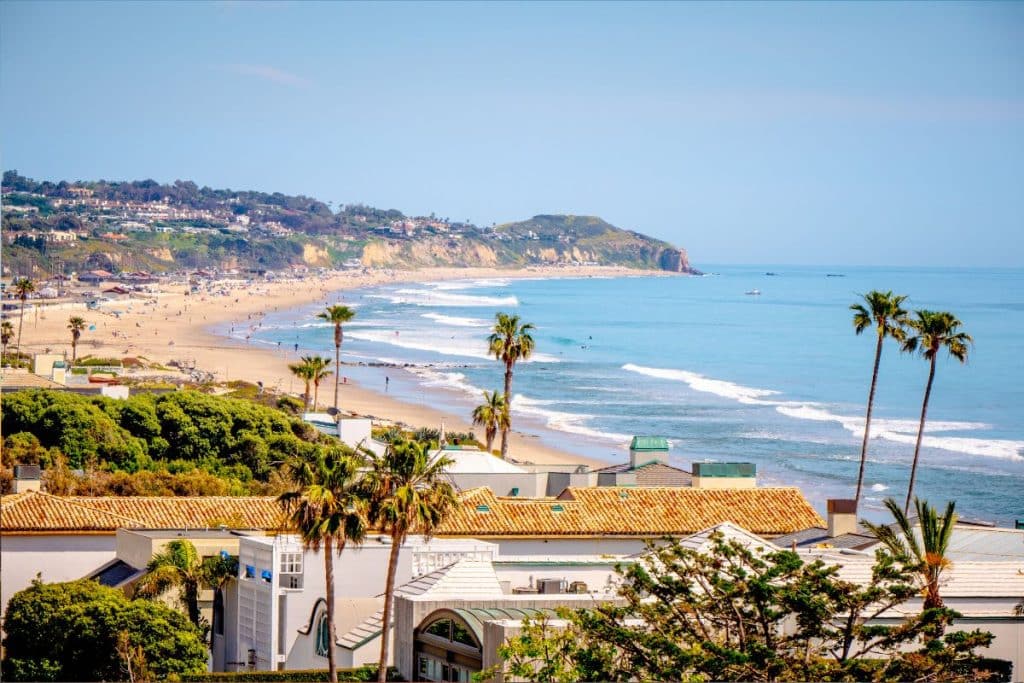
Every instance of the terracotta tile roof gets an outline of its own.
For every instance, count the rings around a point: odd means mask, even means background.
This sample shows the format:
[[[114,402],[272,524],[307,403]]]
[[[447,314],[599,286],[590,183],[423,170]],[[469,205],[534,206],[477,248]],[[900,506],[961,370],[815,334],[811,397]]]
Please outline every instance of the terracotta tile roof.
[[[797,488],[703,489],[672,487],[569,487],[558,498],[530,499],[496,496],[487,488],[474,489],[463,494],[463,504],[438,532],[438,536],[472,536],[483,538],[502,536],[642,536],[646,537],[692,534],[720,523],[728,521],[760,535],[773,536],[825,523]]]
[[[27,492],[0,498],[0,531],[5,533],[74,531],[111,532],[120,527],[150,529],[196,529],[223,525],[234,529],[273,530],[282,528],[282,514],[273,497],[82,497],[78,496],[60,497],[40,492]]]
[[[652,461],[634,468],[627,462],[592,470],[593,473],[604,474],[636,473],[636,486],[650,487],[663,486],[692,486],[692,474],[685,470],[657,461]]]
[[[32,373],[20,372],[4,372],[0,377],[0,386],[5,391],[16,391],[26,389],[38,388],[45,389],[66,389],[67,387],[46,377]]]

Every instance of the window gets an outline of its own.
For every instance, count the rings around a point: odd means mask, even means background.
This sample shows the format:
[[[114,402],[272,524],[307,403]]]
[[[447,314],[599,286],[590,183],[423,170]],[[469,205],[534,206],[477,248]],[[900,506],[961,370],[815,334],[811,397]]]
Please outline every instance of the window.
[[[450,634],[451,620],[443,619],[434,622],[425,629],[425,633],[449,640],[450,640]]]
[[[454,621],[452,623],[452,633],[451,640],[454,642],[466,645],[472,647],[478,647],[470,633],[463,625]]]
[[[323,657],[327,657],[330,644],[330,637],[327,617],[326,613],[322,613],[318,622],[316,631],[315,650],[316,655]]]
[[[298,552],[286,552],[280,554],[280,573],[285,574],[302,574],[302,553]]]

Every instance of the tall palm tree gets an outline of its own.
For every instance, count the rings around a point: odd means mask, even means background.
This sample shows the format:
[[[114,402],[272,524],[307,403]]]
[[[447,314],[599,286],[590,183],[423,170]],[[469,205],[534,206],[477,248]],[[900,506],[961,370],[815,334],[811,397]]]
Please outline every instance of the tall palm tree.
[[[0,323],[0,344],[2,344],[2,354],[5,358],[7,354],[7,348],[11,340],[14,336],[14,329],[12,324],[9,321],[5,320]]]
[[[325,320],[334,325],[334,339],[336,350],[335,365],[336,371],[336,378],[334,396],[334,409],[338,410],[339,398],[340,366],[340,351],[343,341],[343,332],[342,325],[352,320],[357,315],[355,311],[346,306],[340,305],[333,305],[327,307],[325,311],[317,315],[318,318]]]
[[[187,539],[172,540],[164,550],[154,555],[147,566],[148,573],[141,578],[136,586],[136,594],[143,597],[157,597],[176,587],[180,592],[180,598],[186,609],[190,622],[200,627],[199,593],[207,578],[203,561],[194,545]]]
[[[86,325],[86,322],[82,317],[74,316],[69,319],[68,328],[71,332],[72,336],[72,362],[76,360],[77,344]]]
[[[367,474],[367,488],[370,493],[369,522],[391,537],[390,555],[386,579],[384,608],[382,618],[383,627],[378,675],[378,682],[383,683],[386,679],[389,650],[389,633],[393,606],[396,569],[400,551],[410,531],[430,536],[458,503],[454,489],[443,477],[445,469],[452,464],[452,459],[439,456],[431,461],[426,444],[414,441],[396,440],[389,445],[382,456],[370,456],[370,468]]]
[[[859,505],[861,495],[866,462],[873,406],[884,339],[890,337],[901,343],[905,337],[903,328],[908,313],[901,306],[907,296],[901,295],[894,295],[892,291],[882,292],[874,290],[862,295],[863,303],[851,304],[850,309],[854,312],[853,321],[855,332],[858,336],[873,325],[877,332],[877,339],[873,370],[869,393],[855,497],[855,504]]]
[[[959,330],[962,324],[954,315],[948,312],[938,312],[926,310],[917,310],[916,317],[907,321],[909,334],[902,343],[902,351],[909,353],[919,351],[921,356],[929,362],[929,373],[923,401],[910,478],[904,510],[908,512],[911,502],[929,401],[934,379],[937,359],[941,350],[946,349],[949,355],[962,363],[966,363],[968,356],[969,346],[973,344],[973,338],[968,334]]]
[[[895,499],[889,498],[885,502],[895,521],[895,525],[876,525],[865,521],[864,525],[897,559],[916,568],[921,585],[925,609],[944,607],[940,592],[940,579],[943,571],[952,564],[946,555],[957,517],[955,513],[955,502],[949,501],[942,517],[925,501],[914,499],[917,516],[917,529],[913,528],[912,524]]]
[[[24,311],[27,299],[30,294],[35,291],[35,285],[28,277],[22,277],[16,279],[13,283],[13,288],[21,303],[18,333],[16,351],[16,356],[20,359],[20,350],[22,339],[22,331],[24,319]]]
[[[288,366],[293,375],[304,381],[304,410],[308,412],[311,396],[310,389],[314,374],[314,368],[303,359],[302,362],[291,364]]]
[[[340,556],[347,544],[361,544],[366,534],[365,500],[359,479],[359,469],[364,464],[362,459],[344,448],[320,449],[312,460],[296,460],[288,465],[288,477],[294,489],[277,497],[287,516],[289,527],[298,533],[305,548],[317,551],[323,549],[326,585],[326,605],[329,645],[327,650],[330,682],[337,683],[337,667],[335,659],[335,645],[337,638],[335,622],[334,553]]]
[[[474,425],[483,426],[485,431],[486,445],[486,450],[491,453],[494,440],[498,430],[508,428],[509,418],[508,408],[503,395],[497,391],[489,392],[485,390],[483,394],[484,402],[476,407],[473,411],[472,417]]]
[[[536,328],[530,323],[520,324],[520,317],[498,312],[492,334],[488,337],[489,353],[505,364],[504,389],[504,397],[509,415],[509,424],[501,429],[501,457],[507,459],[508,447],[508,437],[511,420],[511,389],[514,364],[520,360],[528,359],[534,350],[535,344],[530,332]]]
[[[318,397],[319,387],[322,380],[333,373],[328,368],[331,363],[329,358],[318,356],[304,356],[301,360],[311,368],[311,378],[314,388],[314,393],[313,408],[315,412],[318,407]]]

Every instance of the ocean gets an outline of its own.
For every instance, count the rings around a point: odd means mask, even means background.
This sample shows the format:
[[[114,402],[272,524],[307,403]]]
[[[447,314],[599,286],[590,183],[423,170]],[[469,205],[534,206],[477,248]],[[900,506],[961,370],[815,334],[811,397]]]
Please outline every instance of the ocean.
[[[345,367],[344,374],[372,388],[387,389],[397,398],[427,403],[468,417],[484,389],[501,389],[504,367],[487,355],[486,337],[496,311],[512,312],[537,326],[535,357],[516,367],[513,391],[514,428],[535,434],[552,446],[611,463],[625,461],[631,435],[660,435],[670,439],[672,461],[685,468],[704,460],[756,463],[760,483],[799,486],[820,510],[828,497],[853,497],[875,341],[871,333],[855,336],[848,307],[863,292],[879,288],[909,295],[909,307],[952,311],[976,341],[966,366],[945,357],[938,364],[915,492],[936,504],[955,499],[961,516],[1009,524],[1024,519],[1024,328],[1024,270],[760,266],[710,266],[703,277],[659,277],[472,280],[423,284],[404,283],[341,293],[333,298],[357,309],[357,319],[346,326],[342,360],[410,367]],[[866,475],[864,517],[884,519],[882,500],[891,495],[903,503],[928,367],[922,358],[901,353],[891,341],[883,351]],[[267,316],[252,340],[333,356],[332,329],[312,317],[321,304]]]

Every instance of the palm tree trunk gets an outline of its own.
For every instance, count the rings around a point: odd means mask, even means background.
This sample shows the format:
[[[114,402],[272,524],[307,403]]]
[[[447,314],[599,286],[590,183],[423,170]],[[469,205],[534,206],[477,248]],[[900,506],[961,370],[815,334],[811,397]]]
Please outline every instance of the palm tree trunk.
[[[318,409],[318,401],[319,381],[314,381],[314,393],[313,408],[314,412]]]
[[[871,384],[870,386],[862,447],[858,477],[855,496],[855,508],[859,506],[866,463],[867,449],[869,440],[872,412],[880,361],[883,345],[883,335],[880,331],[878,337]]]
[[[335,373],[336,378],[334,392],[334,407],[336,411],[338,410],[339,400],[340,367],[340,344],[336,344]]]
[[[304,408],[307,413],[309,410],[309,405],[311,396],[310,391],[310,381],[306,379],[305,383],[304,402]]]
[[[337,667],[335,659],[335,645],[336,641],[335,620],[335,600],[334,577],[332,547],[332,540],[331,536],[325,536],[323,545],[325,566],[326,590],[326,604],[328,628],[329,642],[327,651],[330,683],[337,683]]]
[[[72,363],[74,363],[76,359],[77,345],[77,341],[73,336],[72,347]]]
[[[487,453],[491,453],[496,430],[487,429],[485,430],[486,446]]]
[[[924,430],[928,405],[934,377],[935,373],[937,353],[931,358],[929,375],[923,402],[915,448],[907,496],[904,507],[904,513],[907,514],[911,503],[917,468],[920,448]]]
[[[386,682],[391,632],[390,626],[391,614],[393,609],[394,587],[397,564],[401,546],[401,539],[397,534],[393,534],[386,580],[385,600],[382,618],[382,638],[378,672],[378,683]]]
[[[20,359],[20,349],[22,338],[22,330],[24,318],[24,312],[26,300],[23,298],[21,302],[21,310],[19,320],[19,326],[17,343],[16,350],[16,358]]]
[[[191,582],[186,582],[184,588],[189,620],[196,626],[200,627],[200,615],[198,601],[199,586]]]
[[[505,400],[507,408],[511,415],[511,393],[513,366],[513,362],[506,362],[506,370],[504,380],[504,386]],[[510,427],[502,427],[501,454],[502,459],[507,459],[508,451],[508,440]],[[508,422],[511,423],[511,417]]]

